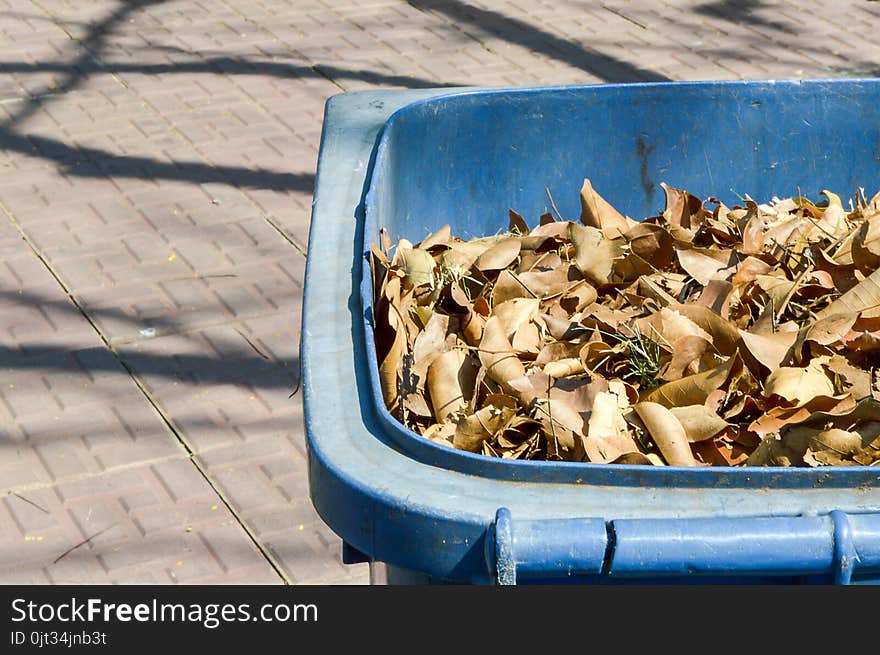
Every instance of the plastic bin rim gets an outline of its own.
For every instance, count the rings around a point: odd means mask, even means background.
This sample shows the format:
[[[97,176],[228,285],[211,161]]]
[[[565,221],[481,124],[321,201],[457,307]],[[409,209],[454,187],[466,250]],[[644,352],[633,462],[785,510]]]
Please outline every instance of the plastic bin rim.
[[[393,128],[401,118],[424,106],[472,96],[526,95],[554,92],[580,92],[593,90],[602,93],[624,90],[677,87],[712,88],[751,87],[766,85],[790,86],[880,84],[879,78],[786,78],[776,79],[650,82],[509,87],[468,87],[413,101],[392,112],[382,126],[375,152],[375,159],[367,174],[364,199],[365,228],[363,233],[360,295],[372,405],[378,419],[398,446],[419,462],[465,473],[498,479],[583,483],[588,481],[609,484],[629,484],[633,475],[643,482],[679,485],[683,482],[695,485],[752,486],[785,479],[785,486],[836,486],[846,482],[880,484],[880,471],[870,466],[782,467],[654,466],[540,460],[514,460],[495,458],[435,444],[406,427],[390,414],[385,405],[378,377],[378,365],[372,321],[372,284],[369,265],[370,234],[377,232],[381,224],[376,214],[377,172],[385,161]]]

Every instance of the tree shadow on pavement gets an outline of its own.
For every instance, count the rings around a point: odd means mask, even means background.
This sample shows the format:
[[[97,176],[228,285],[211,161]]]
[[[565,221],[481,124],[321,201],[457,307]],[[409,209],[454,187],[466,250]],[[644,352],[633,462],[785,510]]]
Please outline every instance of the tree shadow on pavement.
[[[788,34],[794,34],[795,32],[791,25],[775,20],[769,19],[757,13],[763,9],[773,10],[776,5],[760,0],[715,0],[699,5],[692,10],[696,13],[708,17],[720,19],[732,23],[745,24],[773,29]]]
[[[112,350],[99,346],[77,350],[49,343],[31,343],[20,349],[14,349],[0,345],[0,369],[58,372],[105,372],[125,374],[126,368],[139,377],[161,378],[179,381],[193,381],[205,385],[239,382],[258,389],[273,389],[284,388],[293,391],[299,384],[299,356],[278,358],[240,332],[229,339],[212,338],[204,350],[214,350],[217,355],[193,353],[160,354],[161,341],[155,349],[151,346],[165,336],[173,336],[187,330],[186,326],[170,317],[158,317],[149,321],[157,336],[114,344]],[[82,313],[72,302],[45,298],[33,292],[16,292],[0,290],[0,299],[21,303],[56,315],[65,313],[80,317]],[[133,335],[143,326],[142,321],[112,307],[88,307],[87,313],[91,321],[109,320],[131,325]]]
[[[606,82],[650,82],[669,81],[669,78],[660,73],[617,58],[590,47],[560,37],[532,24],[493,10],[474,6],[458,0],[410,0],[409,4],[417,9],[438,13],[476,28],[485,33],[494,35],[510,43],[519,45],[589,73]]]

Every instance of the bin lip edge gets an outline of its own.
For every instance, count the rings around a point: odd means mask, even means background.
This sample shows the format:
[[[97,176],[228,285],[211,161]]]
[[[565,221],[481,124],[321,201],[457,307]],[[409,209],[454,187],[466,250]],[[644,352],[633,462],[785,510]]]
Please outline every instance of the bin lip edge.
[[[395,443],[416,462],[493,479],[521,481],[517,477],[524,474],[530,482],[548,482],[552,480],[532,479],[552,469],[569,483],[580,483],[596,475],[600,478],[597,483],[627,485],[627,481],[611,482],[605,477],[618,472],[626,478],[631,475],[647,476],[659,485],[672,483],[684,487],[723,481],[735,488],[752,486],[778,476],[785,476],[787,483],[776,488],[824,486],[830,475],[839,482],[852,478],[874,478],[874,484],[880,484],[880,472],[872,472],[873,467],[860,465],[809,467],[759,466],[673,466],[651,467],[636,465],[559,461],[507,460],[445,447],[425,439],[395,419],[386,408],[379,383],[374,331],[371,322],[373,302],[368,258],[369,248],[367,227],[379,227],[375,210],[376,172],[387,155],[389,139],[395,124],[408,114],[426,105],[472,96],[489,96],[505,94],[526,95],[549,92],[582,91],[601,88],[603,93],[625,88],[716,87],[747,87],[765,85],[793,86],[870,84],[879,85],[879,78],[855,77],[851,78],[788,78],[602,83],[539,86],[465,87],[439,87],[437,95],[412,101],[393,111],[381,126],[376,146],[375,160],[364,183],[364,204],[365,226],[361,251],[365,256],[361,266],[360,295],[372,409],[378,421],[387,428]],[[686,484],[678,477],[695,477]],[[359,91],[336,96],[373,92]]]

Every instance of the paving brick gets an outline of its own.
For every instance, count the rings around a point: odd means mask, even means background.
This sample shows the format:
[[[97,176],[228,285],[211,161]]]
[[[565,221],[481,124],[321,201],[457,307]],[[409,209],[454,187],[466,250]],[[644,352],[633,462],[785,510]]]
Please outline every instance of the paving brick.
[[[33,583],[191,583],[214,584],[228,582],[279,583],[278,576],[210,486],[185,457],[170,461],[91,477],[76,481],[5,496],[0,503],[0,580],[5,584],[16,582]],[[172,478],[179,497],[168,492],[167,481]]]
[[[199,456],[199,460],[207,470],[210,477],[222,487],[241,518],[268,547],[288,577],[299,584],[317,583],[331,579],[336,583],[356,583],[364,580],[365,566],[346,567],[341,564],[340,546],[335,535],[328,534],[307,497],[305,456],[301,436],[283,440],[268,438],[211,450]]]

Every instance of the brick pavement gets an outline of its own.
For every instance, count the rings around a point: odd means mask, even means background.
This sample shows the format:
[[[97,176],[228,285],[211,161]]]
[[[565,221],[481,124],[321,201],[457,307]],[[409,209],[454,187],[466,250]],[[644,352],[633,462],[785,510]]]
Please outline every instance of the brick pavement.
[[[337,92],[382,87],[539,85],[652,80],[875,76],[880,72],[880,45],[870,38],[880,28],[880,3],[807,0],[614,1],[308,0],[95,0],[0,0],[0,499],[0,583],[154,582],[165,583],[366,583],[366,568],[339,564],[340,542],[315,514],[308,499],[301,400],[288,397],[298,381],[299,316],[311,196],[324,101]]]

